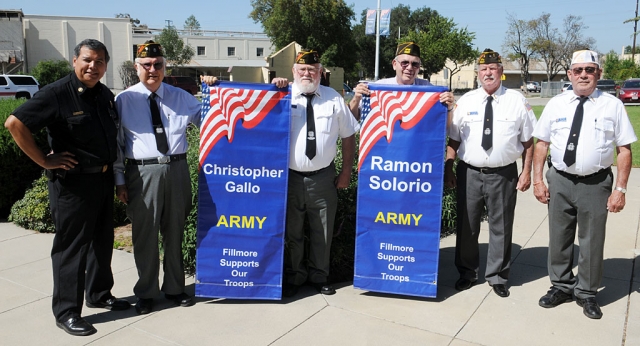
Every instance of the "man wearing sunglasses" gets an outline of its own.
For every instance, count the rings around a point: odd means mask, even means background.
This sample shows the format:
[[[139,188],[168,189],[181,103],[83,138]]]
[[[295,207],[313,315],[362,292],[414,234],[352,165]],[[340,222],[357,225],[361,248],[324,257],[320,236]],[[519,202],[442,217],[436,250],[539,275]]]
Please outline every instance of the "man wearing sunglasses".
[[[118,159],[114,166],[117,197],[127,205],[127,216],[132,222],[132,236],[135,260],[139,278],[134,288],[134,293],[138,299],[135,307],[138,314],[149,314],[153,308],[153,299],[162,291],[167,299],[180,306],[193,306],[192,297],[184,292],[185,282],[182,255],[182,242],[185,222],[191,208],[191,183],[186,157],[187,145],[186,132],[188,124],[201,125],[201,103],[187,91],[163,83],[165,64],[162,46],[150,40],[138,47],[135,62],[135,66],[140,82],[117,95],[116,105],[122,120],[118,133]],[[158,236],[161,232],[164,252],[163,267],[164,275],[162,287],[159,286],[159,259]],[[213,85],[216,77],[208,77],[207,82]]]
[[[501,83],[503,68],[500,55],[490,49],[485,49],[478,59],[478,79],[482,86],[463,95],[457,102],[450,127],[445,167],[445,184],[449,187],[457,187],[457,231],[455,261],[460,277],[455,284],[455,288],[460,291],[468,289],[477,281],[479,266],[479,251],[478,242],[481,220],[486,208],[488,214],[489,236],[485,279],[499,297],[508,297],[510,293],[507,285],[510,271],[513,225],[517,191],[525,191],[530,188],[533,147],[532,133],[536,122],[535,116],[526,99],[521,93],[505,88]],[[516,160],[522,156],[522,172],[518,174]],[[456,154],[460,159],[454,176],[453,165]]]
[[[548,204],[549,224],[548,272],[553,287],[538,301],[541,307],[552,308],[575,298],[586,317],[599,320],[603,314],[596,300],[596,294],[602,280],[606,221],[609,212],[618,213],[625,207],[625,194],[632,161],[631,144],[637,140],[624,106],[618,99],[597,89],[597,82],[602,72],[596,52],[589,50],[574,51],[570,69],[567,73],[573,87],[573,92],[566,92],[556,96],[548,102],[538,122],[533,134],[537,139],[534,155],[534,195],[542,204]],[[578,229],[579,251],[577,277],[572,273],[576,225]],[[617,153],[617,174],[615,186],[611,166],[614,160],[614,148]],[[550,148],[549,168],[546,173],[548,188],[543,179],[543,169]]]
[[[432,85],[428,80],[422,79],[417,77],[421,67],[420,50],[419,46],[413,42],[405,42],[397,45],[396,56],[392,61],[393,68],[396,72],[396,76],[391,78],[381,79],[373,83],[381,84],[402,85]],[[367,83],[359,83],[354,90],[354,96],[350,102],[349,107],[353,115],[359,120],[362,106],[362,96],[371,94]],[[440,95],[440,102],[446,104],[450,115],[453,110],[454,100],[453,92],[445,92]]]
[[[323,295],[331,295],[337,293],[328,281],[330,265],[330,252],[338,201],[337,189],[348,188],[355,155],[355,133],[359,128],[357,121],[350,113],[341,95],[332,88],[320,85],[323,68],[320,62],[318,52],[313,50],[302,50],[297,56],[292,70],[294,81],[291,87],[291,123],[287,213],[286,217],[283,297],[290,297],[297,294],[299,287],[307,282]],[[342,170],[336,178],[336,170],[333,162],[337,152],[337,139],[342,138]],[[288,86],[288,78],[274,78],[272,83],[281,88]],[[309,246],[306,252],[304,225],[305,217],[309,224]],[[305,262],[305,252],[309,253]]]

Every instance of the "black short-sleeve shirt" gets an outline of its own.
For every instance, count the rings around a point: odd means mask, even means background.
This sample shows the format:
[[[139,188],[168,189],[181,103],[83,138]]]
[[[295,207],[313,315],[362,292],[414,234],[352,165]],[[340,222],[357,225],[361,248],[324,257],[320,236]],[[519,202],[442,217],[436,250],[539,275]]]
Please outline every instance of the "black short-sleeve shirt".
[[[13,114],[34,133],[45,127],[47,128],[49,144],[54,153],[67,151],[73,153],[81,166],[86,167],[96,166],[113,163],[116,158],[117,146],[116,142],[118,118],[115,106],[113,93],[105,86],[99,82],[92,88],[87,88],[73,73],[45,87],[36,93],[34,97],[16,109]]]

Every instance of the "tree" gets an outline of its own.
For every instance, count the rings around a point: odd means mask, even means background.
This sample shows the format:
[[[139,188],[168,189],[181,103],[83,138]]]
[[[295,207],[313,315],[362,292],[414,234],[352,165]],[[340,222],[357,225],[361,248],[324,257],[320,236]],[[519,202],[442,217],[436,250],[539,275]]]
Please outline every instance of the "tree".
[[[67,75],[72,72],[69,62],[65,60],[44,60],[39,62],[31,71],[31,73],[38,81],[41,87],[51,83]]]
[[[630,59],[620,60],[618,56],[614,51],[610,51],[605,57],[603,66],[604,74],[604,78],[608,79],[621,80],[625,80],[632,77],[640,75],[640,66]]]
[[[125,89],[129,87],[138,83],[139,79],[136,70],[132,61],[127,60],[123,62],[119,68],[119,75],[123,84],[123,88]]]
[[[552,27],[549,13],[543,13],[540,17],[531,21],[530,23],[532,35],[532,41],[530,44],[531,48],[541,60],[545,62],[545,70],[548,82],[555,77],[562,67],[561,60],[562,57],[561,48],[558,42],[560,41],[560,36],[557,29]]]
[[[449,57],[449,61],[453,64],[453,68],[450,69],[449,78],[449,89],[452,89],[453,76],[462,70],[463,67],[473,64],[480,54],[477,50],[472,48],[471,41],[475,38],[475,34],[466,32],[466,28],[459,32],[455,33],[456,37],[454,41],[462,43],[451,47],[451,50],[448,55]]]
[[[559,59],[561,66],[566,73],[570,68],[573,52],[584,49],[588,49],[595,45],[595,39],[591,37],[584,37],[583,33],[588,27],[582,21],[582,17],[578,16],[568,15],[563,22],[563,30],[558,42],[559,48]]]
[[[163,29],[160,35],[156,36],[156,41],[163,47],[165,60],[167,61],[167,66],[176,67],[182,66],[190,62],[194,54],[194,49],[189,45],[184,43],[184,41],[180,38],[176,29],[172,26]],[[167,74],[170,75],[172,69],[168,69]]]
[[[115,18],[126,18],[130,19],[130,22],[132,26],[134,33],[151,33],[148,29],[148,25],[144,24],[140,24],[141,22],[138,18],[133,19],[129,13],[119,13],[115,15]]]
[[[354,17],[354,13],[351,7],[347,6],[344,0],[251,0],[252,10],[250,16],[256,23],[260,22],[267,35],[278,50],[295,41],[305,48],[314,49],[321,53],[321,62],[326,66],[337,66],[350,70],[354,68],[355,56],[353,49],[354,43],[351,31],[351,22]]]
[[[189,35],[202,35],[202,32],[200,31],[201,27],[199,22],[194,15],[190,15],[185,21],[184,25],[184,29],[189,31]]]

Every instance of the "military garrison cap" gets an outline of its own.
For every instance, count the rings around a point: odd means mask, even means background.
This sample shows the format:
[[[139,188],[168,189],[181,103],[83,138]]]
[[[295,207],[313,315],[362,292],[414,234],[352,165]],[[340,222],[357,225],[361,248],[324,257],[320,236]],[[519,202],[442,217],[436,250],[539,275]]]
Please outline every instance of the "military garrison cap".
[[[497,63],[501,64],[502,62],[501,57],[498,53],[491,50],[492,49],[486,48],[481,54],[478,60],[478,64],[486,64]]]
[[[420,48],[416,43],[412,42],[404,42],[397,45],[396,56],[404,54],[420,57]]]
[[[144,43],[138,46],[136,57],[137,58],[163,57],[163,50],[160,44],[156,43],[152,40],[149,40]]]

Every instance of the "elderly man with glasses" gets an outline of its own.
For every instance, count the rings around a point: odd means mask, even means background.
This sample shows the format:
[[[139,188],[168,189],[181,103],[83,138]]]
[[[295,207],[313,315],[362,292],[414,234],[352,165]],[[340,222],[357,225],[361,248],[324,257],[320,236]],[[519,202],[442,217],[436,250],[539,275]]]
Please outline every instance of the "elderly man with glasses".
[[[393,69],[396,71],[396,76],[391,78],[381,79],[373,83],[381,84],[402,85],[423,85],[428,86],[432,85],[428,80],[422,79],[417,77],[421,67],[420,50],[419,46],[413,42],[405,42],[397,45],[396,55],[392,62]],[[359,83],[354,90],[354,96],[349,104],[349,108],[358,121],[360,119],[362,104],[362,97],[370,94],[369,88],[367,83]],[[453,110],[454,100],[453,92],[445,92],[440,95],[440,102],[446,104],[450,115]]]
[[[450,187],[457,187],[457,231],[455,261],[460,277],[455,284],[456,289],[462,291],[470,288],[478,280],[479,258],[479,246],[478,241],[482,216],[486,208],[488,214],[489,238],[485,279],[497,295],[504,298],[510,294],[507,284],[510,271],[513,225],[517,191],[525,191],[530,188],[533,147],[532,133],[537,119],[523,94],[502,86],[501,79],[503,68],[500,54],[487,48],[478,58],[478,78],[482,87],[468,92],[459,99],[454,112],[449,132],[445,169],[445,184]],[[522,171],[519,175],[516,160],[522,156]],[[453,165],[456,154],[460,159],[454,176]]]
[[[553,287],[538,301],[541,307],[552,308],[575,298],[577,303],[589,319],[601,319],[602,312],[596,300],[596,294],[602,279],[606,221],[609,212],[616,213],[624,209],[626,188],[632,162],[631,144],[637,140],[624,106],[620,100],[597,89],[597,82],[602,72],[596,52],[589,50],[574,51],[568,76],[574,89],[556,96],[548,102],[533,133],[537,140],[534,155],[534,195],[542,204],[548,204],[549,224],[548,272]],[[574,243],[577,225],[579,250],[577,277],[573,273]],[[617,174],[615,186],[611,166],[614,160],[614,148],[617,153]],[[548,188],[543,181],[543,169],[546,161],[549,166],[546,175]],[[551,156],[547,159],[549,148]]]
[[[320,294],[329,295],[337,293],[328,281],[330,265],[330,251],[337,205],[337,189],[349,186],[355,154],[355,132],[359,129],[359,125],[347,107],[342,97],[332,88],[320,85],[322,69],[317,51],[303,50],[297,55],[292,71],[295,78],[291,88],[291,123],[287,213],[285,235],[285,274],[283,296],[288,297],[294,296],[301,285],[308,281]],[[342,170],[337,177],[333,161],[336,155],[338,138],[342,138]],[[305,249],[304,222],[306,216],[309,223],[309,247],[308,260],[304,261]],[[287,78],[275,78],[272,82],[279,87],[285,87],[289,84]]]
[[[201,102],[184,90],[162,83],[165,71],[165,63],[162,46],[150,40],[138,47],[135,62],[135,66],[140,82],[117,95],[116,105],[121,118],[121,125],[118,132],[118,159],[114,166],[117,197],[127,205],[127,216],[132,222],[132,236],[135,260],[139,278],[134,288],[134,293],[138,299],[135,307],[138,314],[149,314],[153,308],[153,299],[162,291],[167,299],[180,306],[193,306],[192,298],[184,292],[185,282],[182,255],[182,242],[185,222],[191,208],[192,197],[189,170],[186,159],[187,143],[186,132],[188,124],[201,125]],[[158,232],[162,235],[162,243],[164,251],[163,267],[164,275],[162,287],[159,287],[159,257]],[[208,77],[204,80],[210,84],[215,82],[215,77]]]

